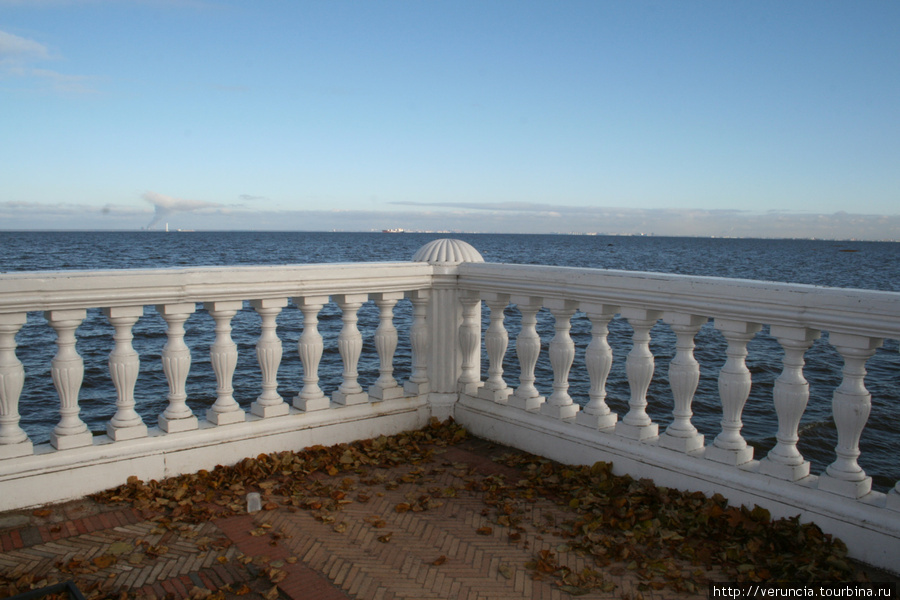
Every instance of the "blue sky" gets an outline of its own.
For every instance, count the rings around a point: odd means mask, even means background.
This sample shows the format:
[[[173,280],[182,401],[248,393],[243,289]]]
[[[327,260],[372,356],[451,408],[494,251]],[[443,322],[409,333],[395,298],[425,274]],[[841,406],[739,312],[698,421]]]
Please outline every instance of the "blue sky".
[[[203,229],[420,229],[841,237],[900,239],[900,4],[894,0],[733,2],[725,1],[390,1],[0,0],[0,229],[177,227]]]

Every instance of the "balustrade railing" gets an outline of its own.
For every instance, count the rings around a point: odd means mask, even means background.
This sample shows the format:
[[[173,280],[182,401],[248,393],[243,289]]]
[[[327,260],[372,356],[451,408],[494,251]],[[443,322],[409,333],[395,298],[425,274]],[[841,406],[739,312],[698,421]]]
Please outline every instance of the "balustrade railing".
[[[423,248],[410,263],[3,274],[0,284],[0,510],[70,498],[121,483],[130,475],[150,478],[206,468],[263,452],[363,438],[421,426],[432,416],[453,416],[476,434],[566,462],[612,461],[617,470],[676,487],[722,493],[736,502],[765,505],[777,515],[810,518],[844,538],[859,558],[891,568],[891,555],[900,555],[900,481],[887,492],[873,491],[872,478],[860,465],[860,443],[873,402],[865,381],[867,363],[885,339],[900,340],[900,294],[676,275],[484,263],[470,246],[441,240]],[[19,423],[23,388],[35,382],[17,356],[17,337],[29,313],[42,313],[55,338],[56,351],[49,365],[60,415],[47,444],[33,444]],[[839,355],[844,367],[830,395],[837,439],[830,462],[816,473],[801,451],[801,421],[812,396],[804,373],[811,346],[826,343]],[[80,416],[79,395],[87,365],[78,351],[78,329],[89,309],[99,309],[112,327],[107,368],[115,390],[105,434],[90,431]],[[742,417],[755,382],[747,363],[753,341],[763,334],[776,341],[784,355],[768,401],[775,441],[764,457],[744,438]],[[141,356],[133,344],[135,325],[156,318],[165,337],[159,355],[168,395],[155,423],[140,418],[134,391],[142,386]],[[196,368],[184,332],[200,305],[215,323],[208,354],[215,381],[205,413],[185,390]],[[237,388],[246,399],[246,383],[235,377],[239,349],[232,335],[233,319],[248,304],[258,316],[255,345],[259,383],[248,406],[235,398]],[[340,355],[340,384],[323,390],[320,371],[325,351]],[[719,410],[718,431],[699,430],[693,410],[699,400]],[[319,329],[324,307],[336,307],[341,320],[331,349]],[[377,355],[377,373],[368,374],[368,389],[360,383],[359,364],[365,341]],[[408,381],[397,380],[395,354],[401,337],[409,339]],[[713,335],[722,351],[713,368],[698,360],[698,339],[705,345]],[[359,327],[362,305],[374,306],[366,340]],[[411,304],[402,332],[393,315],[406,298]],[[293,351],[302,371],[285,373],[282,359]],[[277,319],[294,310],[296,328],[284,333]],[[610,393],[610,374],[615,370],[625,382]],[[667,331],[662,354],[658,340],[661,325]],[[611,346],[610,331],[628,333]],[[286,379],[294,391],[282,398]]]
[[[486,377],[461,379],[459,419],[476,432],[566,462],[583,461],[585,441],[597,450],[594,455],[617,462],[628,455],[627,472],[669,485],[727,493],[736,476],[744,497],[760,503],[777,496],[784,517],[807,511],[821,515],[864,508],[873,528],[900,533],[900,481],[887,493],[873,492],[872,479],[859,464],[860,442],[873,400],[865,385],[866,363],[886,339],[900,339],[900,294],[894,293],[673,275],[534,266],[472,263],[460,265],[459,286],[466,298],[480,297],[490,311],[490,324],[484,332],[487,361]],[[821,473],[811,473],[810,463],[798,449],[800,423],[811,393],[804,372],[806,352],[823,333],[844,362],[840,382],[831,392],[837,441],[830,464]],[[780,374],[774,381],[770,401],[776,444],[762,457],[742,436],[742,416],[753,382],[747,363],[748,345],[765,326],[784,352]],[[704,403],[718,402],[721,412],[720,429],[710,441],[692,424],[692,408],[702,371],[694,352],[696,336],[709,322],[725,341],[724,362],[716,374],[718,398],[703,397]],[[651,331],[660,321],[669,328],[672,346],[667,375],[668,394],[648,399],[648,389],[655,374],[655,357],[651,349]],[[618,415],[610,407],[606,387],[612,365],[624,360],[628,391],[626,414]],[[620,318],[632,332],[627,356],[614,356],[608,341],[609,324]],[[590,342],[577,352],[570,333],[574,313],[590,323]],[[589,373],[590,391],[576,402],[568,392],[570,372],[581,370]],[[543,347],[536,326],[536,314],[545,308],[553,327],[552,338]],[[663,424],[650,418],[647,408],[650,401],[672,406]],[[554,379],[535,384],[534,369],[541,359],[549,361]],[[496,392],[505,389],[504,360],[517,373],[518,385],[512,394]],[[506,342],[512,337],[504,324],[507,308],[517,328],[514,353],[507,353]],[[464,311],[461,329],[468,340],[475,317]]]

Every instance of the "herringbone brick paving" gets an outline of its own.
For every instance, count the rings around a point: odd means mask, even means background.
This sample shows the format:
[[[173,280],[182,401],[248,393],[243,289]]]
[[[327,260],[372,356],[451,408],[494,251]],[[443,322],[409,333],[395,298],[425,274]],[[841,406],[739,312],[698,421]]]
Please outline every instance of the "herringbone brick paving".
[[[545,498],[486,504],[483,489],[495,476],[514,483],[523,476],[518,470],[495,463],[491,457],[502,450],[482,440],[470,439],[462,444],[438,449],[432,461],[320,478],[326,489],[341,490],[339,510],[299,509],[274,496],[268,510],[189,525],[124,506],[99,505],[88,499],[33,511],[0,514],[0,597],[70,579],[95,598],[181,598],[224,600],[239,598],[288,598],[298,600],[452,600],[561,599],[570,597],[553,576],[533,567],[539,555],[577,572],[595,565],[569,548],[555,526],[575,516]],[[607,590],[590,589],[583,598],[646,599],[705,597],[705,593],[691,594],[647,588],[622,564],[599,569]],[[515,522],[504,521],[501,513],[515,516]]]
[[[498,524],[496,512],[487,509],[475,481],[486,476],[519,477],[517,470],[495,464],[490,457],[495,448],[477,439],[461,445],[442,449],[430,463],[375,470],[358,476],[339,475],[321,482],[344,490],[348,499],[337,511],[300,510],[289,506],[195,524],[173,523],[134,509],[99,505],[87,500],[41,510],[0,515],[0,583],[19,583],[19,588],[6,587],[8,593],[72,578],[96,597],[115,597],[123,591],[134,597],[202,598],[219,589],[219,598],[288,598],[307,600],[545,599],[569,597],[551,577],[537,578],[528,566],[542,550],[575,572],[591,565],[583,558],[567,550],[564,540],[554,535],[552,525],[569,517],[553,503],[542,499],[515,505],[519,530]],[[620,566],[603,571],[612,591],[587,593],[583,598],[690,598],[670,591],[641,590],[635,576]]]

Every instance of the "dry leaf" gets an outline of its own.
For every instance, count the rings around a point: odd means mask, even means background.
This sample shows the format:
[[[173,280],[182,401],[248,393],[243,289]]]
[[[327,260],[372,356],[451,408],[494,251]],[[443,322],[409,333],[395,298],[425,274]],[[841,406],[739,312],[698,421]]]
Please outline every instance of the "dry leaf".
[[[447,559],[446,555],[442,555],[430,563],[434,566],[439,566],[445,563]]]

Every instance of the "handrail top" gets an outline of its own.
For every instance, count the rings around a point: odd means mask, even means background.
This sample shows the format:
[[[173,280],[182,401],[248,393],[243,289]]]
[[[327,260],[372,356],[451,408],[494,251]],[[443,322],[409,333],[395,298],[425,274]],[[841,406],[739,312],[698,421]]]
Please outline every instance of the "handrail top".
[[[266,299],[318,295],[402,292],[431,287],[434,267],[422,262],[360,262],[356,263],[327,263],[295,265],[259,265],[106,270],[38,271],[6,273],[0,274],[0,313],[55,310],[229,300]]]
[[[471,263],[459,265],[459,284],[460,289],[548,299],[563,299],[584,303],[636,308],[670,313],[679,312],[714,318],[738,320],[773,325],[800,326],[842,333],[896,339],[900,338],[900,292],[843,288],[705,276],[536,265],[515,265],[500,263]]]

